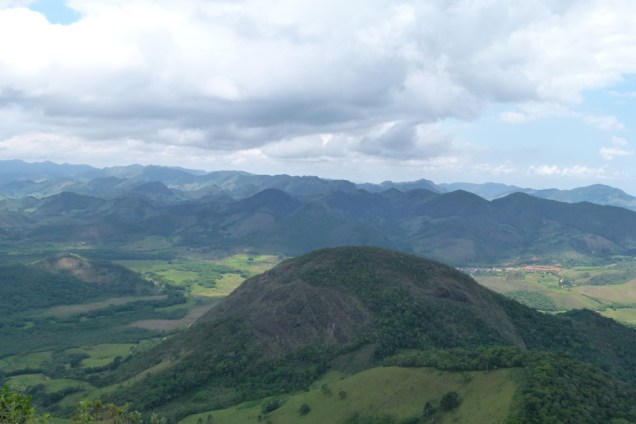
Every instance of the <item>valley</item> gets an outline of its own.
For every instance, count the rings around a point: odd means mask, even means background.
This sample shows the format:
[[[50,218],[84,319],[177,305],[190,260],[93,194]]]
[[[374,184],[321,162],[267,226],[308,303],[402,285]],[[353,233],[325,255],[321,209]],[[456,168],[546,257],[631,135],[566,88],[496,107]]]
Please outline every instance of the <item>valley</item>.
[[[135,168],[135,176],[100,181],[78,178],[73,191],[0,199],[0,381],[30,397],[39,411],[49,411],[52,423],[67,423],[82,408],[98,408],[86,400],[101,399],[104,405],[125,405],[149,418],[154,412],[171,423],[328,422],[347,424],[453,422],[543,423],[549,417],[578,417],[575,422],[636,422],[630,400],[636,386],[636,257],[636,211],[582,202],[570,204],[517,193],[490,201],[465,191],[447,192],[423,180],[410,185],[356,186],[348,182],[284,176],[267,177],[230,173],[208,177],[158,168]],[[111,188],[97,195],[88,191],[97,184]],[[564,396],[563,387],[578,387]],[[158,181],[145,180],[146,172]]]

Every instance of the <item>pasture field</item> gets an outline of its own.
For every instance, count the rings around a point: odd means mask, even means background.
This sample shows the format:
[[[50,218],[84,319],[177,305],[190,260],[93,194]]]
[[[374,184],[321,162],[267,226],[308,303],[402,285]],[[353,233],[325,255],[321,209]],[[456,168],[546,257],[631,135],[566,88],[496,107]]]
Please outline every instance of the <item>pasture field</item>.
[[[81,367],[84,368],[101,367],[109,364],[117,357],[126,358],[133,348],[138,345],[129,343],[116,344],[110,343],[112,344],[102,344],[90,346],[85,346],[68,349],[64,352],[72,354],[84,354],[89,356],[81,361]]]
[[[187,257],[167,261],[147,260],[119,260],[118,263],[142,274],[143,277],[159,284],[164,284],[184,288],[190,296],[225,297],[247,278],[270,269],[282,260],[278,255],[256,255],[238,254],[224,258],[203,258],[191,255]]]
[[[112,306],[124,305],[128,303],[139,301],[161,300],[167,297],[164,295],[158,295],[154,296],[131,296],[112,298],[97,302],[81,304],[68,305],[64,305],[48,308],[44,314],[44,315],[58,318],[62,318],[74,315],[81,314],[106,308]]]
[[[464,422],[505,423],[510,413],[517,388],[515,370],[505,369],[488,372],[449,372],[426,368],[379,367],[370,369],[308,391],[285,397],[272,397],[244,403],[231,408],[206,412],[190,416],[182,420],[181,424],[207,423],[210,415],[215,424],[228,424],[268,422],[276,424],[317,424],[342,422],[343,417],[359,417],[362,423],[368,417],[391,416],[397,421],[421,417],[424,405],[428,402],[437,407],[442,396],[451,391],[458,392],[461,403],[457,409],[441,414],[435,422],[442,423]],[[262,406],[273,400],[280,402],[281,406],[272,412],[263,413]],[[307,405],[309,411],[303,415],[301,411],[301,405]]]
[[[544,269],[540,267],[526,267],[481,269],[471,272],[473,276],[480,284],[513,298],[539,310],[554,312],[580,308],[587,308],[632,326],[636,326],[636,260],[622,258],[614,263],[594,266],[590,265],[568,268],[555,266]]]
[[[21,355],[12,355],[0,359],[0,370],[8,373],[29,368],[32,369],[40,369],[46,361],[50,360],[52,351],[44,351],[42,352],[38,352]]]

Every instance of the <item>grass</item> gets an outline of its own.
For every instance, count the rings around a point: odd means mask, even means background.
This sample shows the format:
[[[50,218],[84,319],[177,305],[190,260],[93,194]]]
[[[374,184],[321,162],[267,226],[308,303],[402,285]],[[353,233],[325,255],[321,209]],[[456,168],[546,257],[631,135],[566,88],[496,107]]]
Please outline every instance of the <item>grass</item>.
[[[224,297],[228,295],[242,283],[248,277],[267,271],[281,261],[280,256],[270,255],[256,255],[238,254],[229,257],[218,259],[207,259],[196,257],[189,257],[177,259],[171,261],[143,260],[116,261],[120,264],[139,272],[147,279],[156,281],[163,284],[167,284],[185,288],[190,295],[196,297]]]
[[[450,391],[455,391],[460,395],[461,405],[456,410],[440,415],[438,423],[504,423],[510,414],[516,389],[515,370],[500,370],[489,372],[471,372],[457,373],[440,371],[428,368],[379,367],[368,370],[309,391],[280,399],[283,406],[264,416],[261,406],[272,398],[244,403],[231,408],[193,415],[182,420],[181,424],[196,424],[200,418],[205,423],[211,414],[215,424],[257,423],[269,420],[273,424],[307,424],[340,423],[356,414],[361,417],[390,415],[399,420],[411,417],[420,417],[426,401],[438,407],[441,396]],[[305,415],[300,414],[299,409],[304,403],[310,407],[310,412]]]
[[[51,379],[43,374],[30,374],[26,375],[22,375],[9,378],[7,382],[8,386],[19,388],[32,387],[40,385],[44,386],[47,393],[51,393],[63,390],[70,387],[78,387],[82,389],[85,389],[92,386],[88,383],[79,380],[63,379]]]
[[[50,360],[52,352],[48,351],[21,355],[13,355],[0,359],[0,370],[4,372],[9,372],[26,369],[26,368],[35,369],[39,369],[46,361]]]
[[[110,306],[122,305],[137,301],[148,301],[165,299],[166,295],[158,295],[154,296],[131,296],[112,298],[97,302],[81,304],[65,305],[48,308],[44,315],[59,318],[67,317],[72,315],[81,314],[97,310],[106,308]]]
[[[118,356],[123,358],[127,357],[131,349],[131,348],[136,345],[128,343],[129,344],[104,344],[67,349],[66,352],[71,353],[84,353],[90,356],[82,361],[81,365],[83,368],[92,367],[99,367],[104,366],[112,362]]]
[[[533,293],[542,298],[551,301],[553,309],[563,311],[573,309],[590,309],[629,325],[636,325],[636,279],[634,275],[636,268],[636,262],[632,259],[611,264],[579,266],[570,268],[561,268],[559,272],[549,273],[537,273],[517,271],[513,272],[501,270],[477,274],[475,278],[479,283],[498,292],[518,298],[521,292],[526,293],[526,297]]]
[[[141,320],[132,323],[129,325],[150,330],[171,331],[189,326],[213,307],[217,303],[219,299],[212,299],[212,301],[202,301],[198,299],[195,301],[190,300],[188,303],[190,304],[187,314],[183,318],[171,320],[163,319],[157,319]]]
[[[213,288],[206,288],[196,284],[191,287],[191,294],[195,296],[224,297],[228,295],[233,291],[245,280],[240,274],[228,273],[222,275],[216,282],[216,286]]]

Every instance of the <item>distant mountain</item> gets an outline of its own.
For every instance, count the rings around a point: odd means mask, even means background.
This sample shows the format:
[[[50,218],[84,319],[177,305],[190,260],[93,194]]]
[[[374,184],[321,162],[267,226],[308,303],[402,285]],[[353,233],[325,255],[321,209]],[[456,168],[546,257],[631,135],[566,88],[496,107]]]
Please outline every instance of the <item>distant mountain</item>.
[[[238,201],[219,194],[196,200],[179,200],[179,194],[155,182],[149,187],[142,186],[143,194],[132,189],[124,196],[108,200],[67,192],[42,199],[0,200],[0,228],[6,228],[4,237],[41,243],[56,242],[88,244],[96,247],[123,244],[151,237],[161,237],[173,245],[215,251],[251,251],[295,256],[318,248],[351,245],[369,245],[387,247],[415,253],[457,265],[489,264],[502,262],[557,261],[633,254],[636,250],[636,212],[621,208],[587,203],[565,203],[517,193],[491,201],[462,190],[441,194],[422,189],[405,192],[394,189],[374,194],[363,190],[329,192],[323,195],[295,196],[277,189],[267,189]]]
[[[420,180],[408,182],[398,182],[386,181],[379,184],[357,184],[357,188],[372,192],[381,192],[390,189],[396,189],[402,191],[409,191],[419,189],[423,189],[438,193],[442,193],[448,191],[454,191],[452,190],[447,190],[442,186],[436,184],[430,180],[422,179],[418,179]]]
[[[558,190],[554,189],[546,190],[536,190],[528,193],[535,196],[547,199],[571,203],[584,202],[588,202],[603,205],[608,205],[621,207],[633,210],[636,210],[636,197],[630,195],[619,189],[605,185],[597,184],[595,185],[567,190]]]
[[[99,169],[84,165],[61,165],[50,162],[34,163],[13,160],[0,162],[0,195],[16,199],[31,196],[42,198],[58,194],[64,191],[108,199],[112,199],[130,194],[140,194],[161,201],[195,200],[210,197],[227,196],[236,200],[249,197],[266,189],[277,189],[306,200],[326,195],[337,191],[351,193],[358,189],[373,193],[380,193],[392,189],[404,192],[416,190],[425,190],[440,194],[460,190],[473,193],[488,200],[493,200],[513,193],[520,192],[547,199],[571,203],[584,202],[615,206],[636,210],[636,198],[618,189],[600,184],[569,190],[523,188],[518,186],[495,183],[478,184],[461,182],[446,184],[438,184],[426,179],[407,182],[386,181],[379,184],[363,183],[355,184],[346,180],[331,180],[313,176],[259,175],[238,171],[220,171],[210,172],[174,167],[132,165]],[[162,186],[163,195],[157,191]]]
[[[547,411],[575,407],[579,402],[551,395],[549,390],[564,393],[576,379],[576,392],[569,395],[584,398],[593,420],[628,417],[633,389],[626,386],[636,382],[636,331],[589,312],[578,312],[553,316],[542,314],[486,289],[467,276],[445,265],[390,250],[357,247],[320,250],[282,263],[270,271],[250,279],[188,329],[124,364],[113,381],[134,381],[111,396],[118,401],[133,399],[133,407],[158,410],[177,418],[194,412],[225,407],[249,399],[288,392],[300,392],[327,371],[355,361],[358,370],[378,366],[383,359],[405,350],[427,352],[435,349],[464,348],[459,354],[466,367],[496,367],[508,361],[495,354],[475,361],[480,350],[491,346],[513,346],[519,349],[508,366],[523,367],[523,351],[566,352],[573,358],[588,364],[582,367],[595,375],[589,379],[577,363],[562,360],[558,365],[549,358],[529,374],[525,388],[534,380],[542,382],[543,392],[520,393],[517,406],[520,416],[532,416],[532,408],[538,404]],[[615,375],[610,376],[593,367],[602,366]],[[447,353],[446,365],[452,369],[452,361]],[[136,374],[145,377],[128,380]],[[561,372],[550,373],[553,366]],[[560,416],[569,412],[555,412]]]
[[[475,184],[471,183],[453,183],[451,184],[442,184],[439,186],[447,192],[458,190],[464,190],[475,194],[488,200],[492,200],[503,197],[513,193],[525,193],[536,197],[570,203],[588,202],[597,204],[621,207],[636,211],[636,197],[630,195],[619,189],[610,186],[599,184],[567,190],[551,189],[542,189],[540,190],[509,185],[494,183]]]
[[[475,183],[457,182],[458,183],[440,184],[440,187],[446,192],[450,192],[458,190],[462,190],[473,193],[487,200],[493,200],[517,192],[528,193],[534,190],[531,189],[523,188],[516,186],[497,183],[485,183],[479,184]]]
[[[82,175],[86,173],[97,169],[87,165],[81,165],[57,164],[49,161],[36,163],[29,163],[19,160],[2,160],[0,163],[0,183],[12,181],[23,180],[40,181],[46,179],[59,179]]]

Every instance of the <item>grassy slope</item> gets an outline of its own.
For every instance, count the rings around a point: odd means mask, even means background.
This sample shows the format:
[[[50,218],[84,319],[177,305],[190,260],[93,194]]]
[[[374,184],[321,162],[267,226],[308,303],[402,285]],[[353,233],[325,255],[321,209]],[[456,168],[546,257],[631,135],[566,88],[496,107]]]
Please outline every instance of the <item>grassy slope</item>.
[[[340,423],[357,413],[361,416],[373,416],[392,415],[399,419],[420,416],[426,401],[438,406],[441,395],[455,390],[463,401],[458,409],[443,416],[440,423],[467,423],[486,422],[494,424],[504,422],[510,414],[517,385],[514,369],[506,369],[490,372],[446,372],[428,368],[379,367],[367,370],[353,376],[328,384],[328,391],[318,388],[284,398],[284,404],[278,409],[268,414],[267,418],[274,424],[307,424]],[[187,417],[180,423],[187,424],[196,424],[199,418],[206,422],[208,414],[212,414],[215,424],[257,423],[262,404],[268,400],[264,399],[241,404],[227,409],[208,412]],[[301,416],[298,411],[303,402],[312,408],[307,415]],[[347,394],[343,397],[338,394],[343,391]]]

